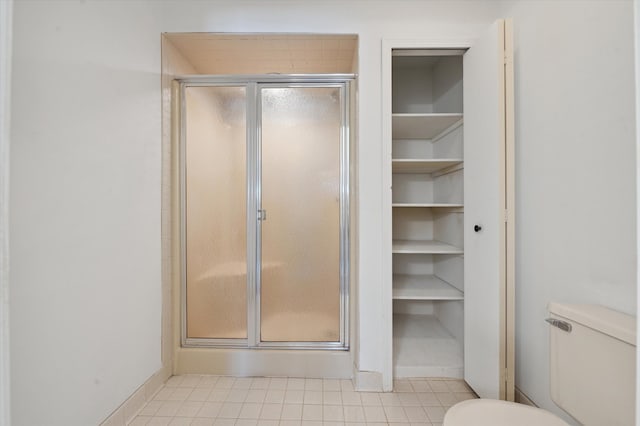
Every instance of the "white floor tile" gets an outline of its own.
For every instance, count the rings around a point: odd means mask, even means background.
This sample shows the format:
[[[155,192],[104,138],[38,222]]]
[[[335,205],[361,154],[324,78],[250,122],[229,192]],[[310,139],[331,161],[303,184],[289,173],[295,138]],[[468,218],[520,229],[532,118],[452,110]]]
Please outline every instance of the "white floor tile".
[[[322,421],[323,409],[322,405],[308,405],[303,405],[302,421]]]
[[[169,417],[153,417],[145,424],[148,426],[167,426],[171,420],[171,418]]]
[[[189,395],[188,394],[187,401],[198,401],[202,402],[207,401],[208,397],[211,392],[211,390],[207,388],[196,388]]]
[[[394,393],[355,392],[351,380],[323,379],[244,377],[240,378],[202,375],[172,376],[128,425],[133,426],[147,425],[238,426],[407,426],[441,426],[446,410],[458,402],[477,397],[463,381],[455,379],[401,379],[394,381]]]
[[[185,401],[179,408],[174,416],[181,417],[196,417],[200,410],[204,404],[203,402],[199,402]]]
[[[235,426],[257,426],[257,419],[238,419],[235,424]]]
[[[302,420],[302,412],[303,404],[284,404],[282,409],[281,416],[281,420]]]
[[[233,389],[250,389],[253,381],[253,378],[236,378],[235,382],[233,386]]]
[[[343,407],[340,405],[323,405],[323,422],[344,422],[344,416]]]
[[[368,392],[364,392],[360,394],[360,395],[363,407],[364,406],[382,406],[382,403],[380,397],[377,393]]]
[[[186,375],[180,385],[180,387],[190,387],[194,388],[197,387],[200,382],[202,378],[202,376],[198,375]]]
[[[182,404],[181,402],[168,401],[163,403],[154,415],[156,417],[171,417],[175,416],[178,410]]]
[[[322,391],[323,389],[323,384],[322,379],[306,379],[305,382],[305,391]]]
[[[226,401],[227,402],[243,403],[245,400],[248,394],[249,390],[247,389],[232,389],[227,396]]]
[[[280,422],[280,426],[301,426],[301,420],[281,420]]]
[[[268,389],[264,401],[266,403],[282,403],[284,402],[285,394],[286,390],[272,389]]]
[[[225,402],[231,390],[227,389],[216,389],[214,388],[209,394],[207,401],[214,402]]]
[[[169,426],[190,426],[192,422],[193,418],[185,417],[174,417],[169,424]]]
[[[287,382],[287,390],[304,390],[305,388],[305,379],[297,378],[289,378]]]
[[[267,393],[267,389],[252,389],[250,390],[249,390],[246,396],[245,401],[247,403],[264,403],[265,398]]]
[[[398,406],[385,406],[384,409],[388,422],[399,422],[404,423],[409,422],[407,417],[403,408]]]
[[[271,380],[270,378],[266,378],[262,377],[263,378],[254,378],[252,383],[250,389],[259,390],[265,390],[269,389],[269,387]]]
[[[306,404],[312,404],[321,405],[323,402],[323,395],[322,391],[311,391],[305,390],[304,392],[304,396],[303,403]]]
[[[230,389],[232,388],[235,381],[235,378],[231,377],[220,377],[214,387],[216,389]]]
[[[382,406],[364,406],[363,408],[365,416],[366,423],[373,422],[382,422],[386,423],[387,419],[384,411]]]
[[[341,391],[341,388],[340,381],[336,379],[323,379],[323,391]]]
[[[342,391],[345,392],[351,392],[355,390],[353,384],[354,383],[350,380],[340,380],[341,388]]]
[[[405,413],[408,419],[412,423],[429,421],[427,415],[422,407],[404,407]]]
[[[428,380],[429,385],[431,388],[433,392],[449,392],[450,390],[445,380]]]
[[[127,425],[132,426],[143,426],[147,424],[148,422],[152,417],[150,416],[142,416],[138,415]]]
[[[397,394],[395,393],[384,393],[380,395],[380,396],[383,406],[394,406],[398,407],[402,405],[400,400]]]
[[[287,390],[285,393],[284,399],[284,403],[303,403],[304,399],[304,391],[302,390]]]
[[[361,406],[343,406],[344,413],[344,417],[346,422],[364,422],[366,421],[365,417],[364,412]]]
[[[197,386],[199,388],[208,388],[210,389],[214,387],[217,382],[219,378],[218,376],[203,376],[201,380]]]
[[[283,408],[283,404],[264,404],[261,411],[259,418],[265,420],[279,420],[281,417],[281,413]]]
[[[237,418],[244,419],[258,419],[262,410],[262,404],[250,403],[243,404],[240,412]]]
[[[326,405],[342,405],[342,397],[341,392],[335,391],[327,391],[323,392],[323,404]]]
[[[286,378],[271,378],[270,381],[268,389],[286,390],[287,387],[287,383],[288,379]]]
[[[444,418],[445,412],[445,408],[441,407],[425,407],[424,410],[425,410],[428,417],[431,422],[442,422]]]
[[[342,392],[342,397],[343,405],[348,406],[355,405],[359,406],[363,403],[361,403],[361,398],[360,393],[356,392]]]
[[[219,413],[218,412],[218,417],[223,418],[238,418],[239,415],[242,408],[242,404],[240,403],[225,402],[222,406]]]
[[[196,418],[192,420],[191,426],[211,426],[214,424],[214,420],[209,418]],[[233,426],[233,422],[231,425],[226,425],[229,426]]]
[[[222,403],[218,402],[204,402],[198,413],[194,416],[197,417],[214,418],[218,416],[222,407]]]

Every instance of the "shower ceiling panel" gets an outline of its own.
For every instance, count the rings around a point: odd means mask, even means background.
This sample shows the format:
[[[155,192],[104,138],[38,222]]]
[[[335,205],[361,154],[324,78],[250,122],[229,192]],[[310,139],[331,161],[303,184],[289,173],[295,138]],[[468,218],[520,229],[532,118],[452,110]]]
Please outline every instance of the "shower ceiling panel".
[[[174,45],[199,74],[215,75],[258,74],[278,73],[285,74],[301,74],[350,73],[355,72],[357,53],[358,39],[356,35],[345,34],[325,35],[303,34],[242,34],[208,33],[166,33],[164,38]]]

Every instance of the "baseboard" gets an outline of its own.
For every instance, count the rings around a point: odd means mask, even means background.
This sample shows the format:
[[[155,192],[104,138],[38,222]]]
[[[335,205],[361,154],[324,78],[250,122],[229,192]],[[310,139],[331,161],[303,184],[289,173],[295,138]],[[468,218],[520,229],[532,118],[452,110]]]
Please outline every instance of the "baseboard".
[[[382,374],[378,372],[364,371],[359,371],[354,369],[353,376],[354,387],[356,391],[365,392],[383,392],[383,387]]]
[[[148,401],[152,399],[155,394],[171,375],[171,366],[165,366],[155,373],[130,396],[110,415],[99,425],[102,426],[124,426],[133,419]]]
[[[517,387],[515,387],[515,402],[530,406],[537,407],[537,405],[529,398]]]

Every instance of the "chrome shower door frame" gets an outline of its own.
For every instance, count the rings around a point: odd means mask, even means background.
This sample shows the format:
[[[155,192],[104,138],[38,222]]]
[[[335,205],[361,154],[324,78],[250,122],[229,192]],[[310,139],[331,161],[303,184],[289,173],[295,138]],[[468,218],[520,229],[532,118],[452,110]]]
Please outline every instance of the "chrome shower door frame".
[[[265,349],[349,350],[350,228],[350,140],[351,136],[350,121],[350,107],[354,74],[286,75],[271,75],[217,76],[181,76],[175,79],[179,85],[180,106],[179,119],[179,145],[180,259],[180,294],[181,346],[186,347],[215,347]],[[341,123],[340,128],[340,174],[339,193],[340,203],[339,212],[340,272],[340,341],[328,342],[307,342],[303,341],[269,342],[262,341],[260,337],[261,321],[260,306],[262,260],[261,256],[262,196],[261,173],[261,141],[262,137],[261,104],[261,88],[297,88],[301,87],[316,88],[338,88],[340,92]],[[246,92],[246,219],[247,299],[247,339],[187,338],[186,267],[186,112],[185,90],[189,87],[214,87],[244,87]]]

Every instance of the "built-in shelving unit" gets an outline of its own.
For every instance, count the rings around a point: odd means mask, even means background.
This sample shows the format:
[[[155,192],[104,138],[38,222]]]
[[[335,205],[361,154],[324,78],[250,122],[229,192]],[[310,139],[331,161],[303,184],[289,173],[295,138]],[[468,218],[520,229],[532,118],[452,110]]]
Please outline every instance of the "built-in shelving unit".
[[[453,125],[462,120],[462,113],[392,113],[392,137],[395,139],[432,139]]]
[[[393,300],[463,300],[463,293],[452,285],[434,275],[414,275],[398,274],[393,276],[394,285],[393,290]]]
[[[449,244],[434,240],[394,240],[392,250],[393,253],[417,254],[463,254],[463,249],[454,246]]]
[[[409,159],[406,158],[402,159],[392,159],[392,169],[393,173],[435,173],[440,172],[451,167],[458,166],[463,163],[463,159]]]
[[[464,204],[463,175],[464,169],[462,91],[462,56],[444,55],[425,51],[425,56],[415,56],[415,50],[412,56],[393,55],[392,60],[392,137],[393,293],[393,352],[395,377],[462,377],[463,361],[463,313],[464,285],[463,281],[464,251],[463,224]]]
[[[394,376],[399,377],[460,377],[463,373],[463,367],[464,363],[462,341],[451,334],[438,318],[434,315],[395,314],[393,328],[394,336],[393,340]]]
[[[393,203],[392,206],[395,207],[409,207],[430,208],[462,208],[464,204],[446,203]]]

